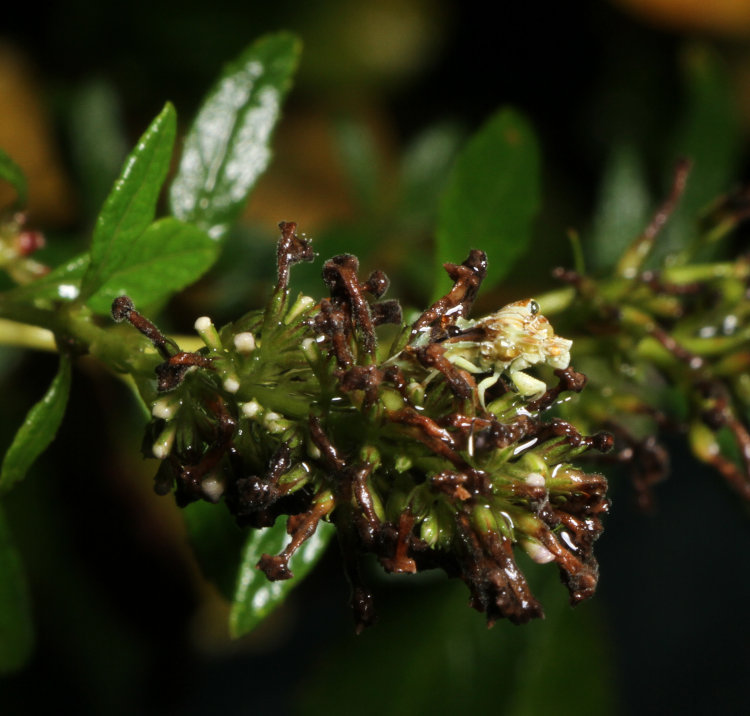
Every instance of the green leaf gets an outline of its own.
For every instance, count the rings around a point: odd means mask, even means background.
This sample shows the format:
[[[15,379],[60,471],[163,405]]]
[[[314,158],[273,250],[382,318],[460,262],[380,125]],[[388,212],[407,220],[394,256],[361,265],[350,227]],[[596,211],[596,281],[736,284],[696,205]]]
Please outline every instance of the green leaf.
[[[30,656],[34,641],[33,626],[26,582],[20,557],[12,541],[4,512],[0,508],[0,674],[7,674],[17,670],[23,666]]]
[[[346,175],[347,182],[360,210],[371,212],[378,210],[378,195],[382,170],[381,154],[378,148],[371,126],[350,116],[342,116],[333,123],[333,136],[341,163]]]
[[[471,249],[482,249],[488,252],[490,266],[487,281],[489,285],[497,284],[508,272],[531,240],[532,224],[540,206],[540,153],[534,133],[524,118],[514,110],[506,108],[499,111],[473,136],[457,158],[439,207],[437,229],[437,266],[442,285],[447,285],[441,266],[445,262],[457,263],[465,259]]]
[[[393,588],[402,579],[389,579],[391,601],[385,588],[379,589],[378,609],[381,619],[354,641],[348,632],[329,651],[318,651],[312,672],[298,690],[299,700],[294,711],[302,716],[337,716],[351,713],[351,704],[356,703],[358,716],[377,716],[381,714],[503,714],[507,716],[533,716],[537,714],[573,714],[584,716],[615,713],[616,694],[605,641],[606,635],[597,612],[590,604],[571,609],[555,572],[548,569],[543,588],[535,587],[535,592],[545,605],[546,618],[519,627],[503,620],[488,631],[484,617],[468,608],[466,586],[455,581],[426,580],[401,589]]]
[[[88,268],[90,260],[89,253],[85,252],[74,257],[61,264],[47,274],[29,283],[13,289],[6,294],[8,300],[17,301],[23,300],[36,301],[41,299],[52,301],[70,301],[79,297],[81,280]]]
[[[0,469],[0,494],[4,494],[17,482],[23,479],[31,465],[53,440],[61,423],[67,403],[71,379],[71,360],[67,355],[61,354],[58,372],[48,390],[41,400],[31,408],[5,456]]]
[[[99,78],[85,83],[75,90],[71,99],[68,120],[70,151],[80,188],[81,199],[85,204],[86,216],[94,216],[106,199],[108,189],[117,178],[128,150],[117,93],[113,84]]]
[[[452,167],[464,139],[456,127],[448,124],[430,126],[406,148],[400,163],[400,199],[402,213],[409,224],[419,227],[434,225],[439,199],[444,190]],[[430,272],[432,268],[426,267]]]
[[[87,304],[93,311],[107,314],[115,297],[126,294],[133,300],[136,306],[145,306],[168,297],[196,280],[211,266],[217,255],[217,246],[204,231],[195,226],[167,217],[154,223],[130,243],[128,252],[102,276],[104,280],[94,295],[88,299]]]
[[[110,193],[99,215],[94,231],[91,249],[91,263],[82,281],[81,296],[87,298],[99,290],[118,269],[121,263],[129,261],[133,244],[152,222],[161,188],[169,168],[176,129],[176,112],[168,102],[161,113],[156,117],[126,161],[121,174]]]
[[[238,567],[241,562],[241,555],[248,532],[240,528],[228,511],[222,506],[199,500],[186,506],[181,511],[187,530],[190,543],[203,575],[216,586],[223,597],[229,602],[233,599]]]
[[[336,529],[330,523],[320,522],[315,533],[300,547],[290,560],[290,567],[294,575],[292,579],[273,582],[269,581],[263,573],[256,569],[256,564],[264,553],[274,555],[280,553],[290,539],[286,532],[286,519],[280,518],[269,528],[253,531],[246,541],[238,574],[237,583],[229,621],[230,633],[235,639],[249,632],[284,600],[290,591],[299,584],[322,555]]]
[[[670,173],[679,157],[688,157],[693,163],[684,193],[662,236],[657,242],[654,254],[655,259],[688,246],[698,233],[698,216],[712,201],[731,188],[736,178],[741,161],[743,140],[735,94],[727,68],[714,52],[703,46],[689,47],[682,59],[686,101],[683,119],[675,134],[667,168]]]
[[[17,193],[17,199],[16,204],[21,207],[25,205],[27,200],[27,183],[25,175],[21,169],[10,157],[6,152],[0,149],[0,179],[10,183]]]
[[[270,142],[272,133],[280,114],[282,102],[290,87],[301,49],[300,41],[291,34],[279,33],[262,38],[249,47],[232,63],[226,67],[204,102],[186,138],[179,169],[170,189],[170,204],[173,215],[206,230],[213,239],[220,240],[237,217],[257,179],[266,168],[271,155]]]
[[[606,166],[594,220],[593,234],[589,251],[592,267],[596,269],[608,269],[613,267],[622,254],[643,231],[649,221],[651,206],[644,168],[639,155],[630,145],[620,145],[614,149]]]

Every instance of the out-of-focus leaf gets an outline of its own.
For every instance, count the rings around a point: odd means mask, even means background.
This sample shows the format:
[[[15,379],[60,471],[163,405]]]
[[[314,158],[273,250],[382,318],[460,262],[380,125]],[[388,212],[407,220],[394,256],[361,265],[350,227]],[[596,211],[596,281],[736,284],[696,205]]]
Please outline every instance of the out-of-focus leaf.
[[[86,202],[86,216],[94,216],[106,198],[108,189],[117,177],[128,149],[122,124],[118,97],[111,83],[98,79],[81,86],[73,95],[69,119],[69,132],[71,151],[77,176],[81,186],[81,199]]]
[[[369,211],[377,210],[377,203],[381,167],[380,156],[372,130],[366,123],[348,117],[339,119],[334,126],[334,135],[344,169],[355,196],[360,206]]]
[[[457,128],[451,125],[441,124],[429,128],[416,138],[406,149],[401,162],[401,186],[402,218],[411,224],[433,222],[437,211],[438,199],[445,187],[451,166],[456,157],[462,137]]]
[[[48,390],[41,400],[32,407],[4,457],[0,473],[0,494],[4,494],[17,482],[23,479],[31,465],[53,440],[61,423],[67,404],[71,379],[71,362],[68,356],[61,354],[58,372]]]
[[[256,181],[267,165],[271,155],[270,142],[273,130],[279,117],[283,100],[290,87],[301,49],[300,41],[289,33],[279,33],[259,39],[225,69],[205,100],[186,138],[179,169],[170,189],[171,211],[177,218],[196,225],[208,232],[214,240],[222,238],[241,210]]]
[[[25,175],[21,169],[10,157],[4,150],[0,149],[0,180],[3,180],[11,184],[17,194],[17,205],[24,206],[27,200],[27,183]]]
[[[437,273],[441,278],[437,295],[448,285],[440,266],[447,261],[457,263],[463,261],[471,249],[477,248],[487,252],[491,263],[487,279],[487,286],[495,285],[509,272],[515,261],[530,243],[533,221],[540,206],[540,163],[539,150],[534,133],[525,119],[513,109],[505,108],[496,113],[469,141],[458,157],[439,207],[437,230]]]
[[[143,306],[162,300],[193,282],[209,268],[216,258],[217,246],[201,228],[167,217],[154,223],[132,241],[128,251],[117,264],[112,265],[103,283],[86,303],[96,312],[108,313],[115,297],[126,294],[138,305]]]
[[[730,189],[735,179],[741,158],[742,137],[738,113],[728,72],[718,57],[706,47],[695,46],[688,49],[682,60],[686,95],[686,105],[682,122],[676,134],[667,169],[671,170],[677,158],[685,157],[693,161],[693,165],[684,194],[666,228],[663,236],[658,239],[654,253],[655,259],[686,247],[696,238],[698,226],[697,219],[701,211],[720,195]]]
[[[593,234],[588,253],[592,268],[597,269],[607,269],[613,267],[626,248],[642,233],[648,222],[651,207],[644,169],[637,153],[631,146],[620,145],[611,153],[602,181],[598,203],[594,219]]]
[[[377,625],[354,640],[347,634],[335,650],[317,655],[315,668],[301,692],[302,702],[297,712],[307,716],[349,714],[353,703],[361,716],[384,714],[412,714],[499,713],[512,716],[531,716],[543,713],[597,715],[616,712],[612,675],[597,618],[590,605],[573,610],[568,605],[556,574],[550,570],[543,576],[544,588],[534,587],[545,606],[547,619],[518,627],[503,620],[488,631],[483,617],[468,608],[466,586],[453,581],[440,584],[414,585],[395,595],[396,609],[384,610]]]
[[[121,174],[110,193],[99,215],[94,231],[90,253],[91,261],[82,281],[81,298],[87,298],[95,293],[119,270],[121,265],[130,261],[134,243],[153,221],[157,200],[169,167],[176,129],[176,112],[169,102],[146,131],[127,159]]]
[[[247,539],[239,569],[237,583],[230,615],[230,633],[235,639],[250,631],[282,602],[293,588],[298,585],[322,555],[335,530],[332,524],[320,522],[314,535],[307,540],[293,556],[290,561],[290,567],[294,575],[291,579],[273,582],[269,581],[263,573],[256,569],[256,564],[264,553],[273,555],[281,552],[290,538],[286,532],[286,519],[279,518],[272,527],[251,532]]]
[[[539,589],[546,605],[547,619],[543,622],[534,622],[527,634],[522,633],[518,656],[506,703],[508,716],[535,716],[540,713],[576,714],[582,716],[617,712],[617,696],[602,617],[593,603],[572,608],[560,591],[560,585],[556,575],[546,573],[544,589]],[[564,660],[559,657],[564,652],[572,658]]]
[[[23,667],[30,656],[34,641],[33,626],[26,582],[20,557],[12,542],[4,512],[0,508],[0,674],[7,674]]]

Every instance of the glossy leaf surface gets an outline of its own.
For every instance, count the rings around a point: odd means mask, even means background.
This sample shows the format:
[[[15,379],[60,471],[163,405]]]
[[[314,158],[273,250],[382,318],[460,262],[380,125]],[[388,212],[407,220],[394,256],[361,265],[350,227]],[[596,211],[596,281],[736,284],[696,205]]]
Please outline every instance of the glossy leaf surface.
[[[524,118],[513,109],[502,109],[493,116],[469,141],[457,158],[439,207],[437,230],[437,274],[440,278],[436,294],[440,294],[450,285],[441,267],[444,262],[461,263],[472,248],[484,249],[492,260],[486,282],[488,287],[498,283],[511,269],[515,261],[528,246],[532,233],[532,224],[540,206],[540,161],[539,150],[534,133]]]
[[[29,658],[34,641],[33,628],[26,583],[20,557],[13,543],[4,513],[0,507],[0,674],[6,674],[21,668]]]
[[[132,263],[133,244],[153,221],[158,198],[169,167],[176,129],[176,114],[172,105],[168,104],[151,124],[127,159],[121,174],[110,193],[98,217],[94,231],[90,253],[91,263],[82,281],[81,296],[87,298],[95,293],[118,271],[123,263]]]
[[[28,284],[16,288],[8,293],[8,298],[15,301],[24,300],[35,301],[39,299],[50,300],[60,300],[64,301],[76,299],[79,295],[81,281],[87,270],[90,262],[89,252],[78,255],[59,265],[47,274]]]
[[[0,149],[0,180],[6,181],[13,187],[17,194],[17,205],[24,206],[27,199],[27,184],[25,176],[21,169],[10,157],[6,152]]]
[[[15,483],[23,479],[32,464],[54,439],[63,417],[67,403],[71,380],[71,360],[67,355],[61,354],[59,370],[48,390],[41,400],[31,408],[5,456],[0,471],[0,494],[7,492]]]
[[[286,531],[286,519],[278,519],[273,526],[262,530],[254,530],[249,534],[243,552],[239,570],[236,589],[230,615],[230,634],[236,638],[249,632],[284,600],[288,594],[306,575],[322,555],[335,530],[332,524],[320,522],[314,535],[303,544],[290,560],[290,567],[295,577],[288,580],[272,582],[267,579],[264,573],[255,567],[263,553],[274,555],[280,553],[290,539]]]
[[[165,298],[188,285],[201,276],[213,262],[216,256],[217,246],[204,231],[192,225],[168,217],[154,223],[131,242],[128,252],[122,256],[119,263],[111,267],[104,282],[93,296],[86,302],[95,312],[108,313],[114,298],[123,294],[130,296],[136,306],[145,306]]]
[[[255,183],[268,164],[271,154],[270,143],[273,130],[280,115],[282,101],[290,88],[292,76],[297,66],[301,45],[293,35],[281,33],[262,38],[251,46],[226,68],[204,102],[186,138],[179,169],[170,189],[171,212],[178,218],[201,227],[217,240],[223,236],[242,208]]]

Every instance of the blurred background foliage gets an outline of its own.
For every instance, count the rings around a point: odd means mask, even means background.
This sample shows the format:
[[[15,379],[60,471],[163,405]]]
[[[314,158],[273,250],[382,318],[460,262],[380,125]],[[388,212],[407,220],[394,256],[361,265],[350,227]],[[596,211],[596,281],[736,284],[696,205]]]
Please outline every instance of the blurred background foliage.
[[[0,35],[0,142],[29,176],[29,223],[46,231],[47,246],[40,258],[53,264],[81,249],[124,156],[166,98],[176,103],[183,129],[221,66],[257,35],[282,27],[299,33],[305,45],[300,73],[275,139],[275,159],[258,186],[221,260],[206,279],[171,303],[160,323],[169,330],[189,331],[195,316],[210,313],[219,324],[262,302],[272,281],[277,221],[296,220],[323,258],[346,250],[360,255],[365,269],[385,268],[405,305],[420,306],[431,297],[435,275],[433,228],[448,171],[462,142],[501,106],[511,105],[526,116],[539,138],[543,189],[533,245],[478,306],[487,309],[550,287],[549,269],[575,261],[565,232],[572,226],[581,234],[588,265],[605,267],[640,229],[665,189],[676,152],[687,149],[696,162],[695,178],[670,231],[687,232],[689,219],[713,197],[746,181],[750,116],[750,4],[745,0],[626,0],[498,5],[501,20],[487,18],[484,3],[411,0],[238,3],[227,0],[135,0],[117,9],[89,0],[71,0],[45,8],[20,4],[4,9]],[[286,603],[246,638],[230,643],[226,631],[227,606],[193,561],[182,519],[171,500],[152,495],[152,465],[138,456],[142,416],[124,387],[83,360],[77,373],[70,410],[54,445],[5,503],[6,518],[24,561],[33,605],[36,645],[28,668],[0,680],[2,713],[36,713],[53,697],[81,714],[156,713],[433,713],[477,710],[483,713],[748,713],[750,700],[744,679],[750,656],[750,624],[746,618],[748,514],[722,483],[683,455],[674,454],[672,479],[658,489],[655,514],[639,514],[626,481],[613,476],[614,509],[598,548],[602,577],[595,602],[571,611],[557,579],[536,582],[548,619],[522,628],[503,623],[488,632],[480,615],[467,610],[465,588],[436,577],[395,578],[373,575],[382,620],[355,640],[346,604],[348,591],[334,549]],[[0,369],[4,394],[0,438],[5,446],[54,371],[54,358],[1,348]],[[320,296],[318,264],[294,272],[297,287]],[[475,237],[501,271],[508,263]],[[746,233],[737,233],[737,249],[745,249]]]

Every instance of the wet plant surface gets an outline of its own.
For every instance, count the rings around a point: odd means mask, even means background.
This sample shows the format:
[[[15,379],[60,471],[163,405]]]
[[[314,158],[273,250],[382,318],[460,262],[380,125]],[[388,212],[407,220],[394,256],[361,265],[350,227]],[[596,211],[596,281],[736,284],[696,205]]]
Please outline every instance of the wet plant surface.
[[[587,59],[586,76],[620,98],[615,105],[580,103],[567,80],[551,91],[548,77],[577,65],[566,51],[526,88],[545,117],[502,106],[466,141],[466,129],[441,124],[404,140],[397,158],[378,118],[344,108],[328,128],[342,156],[340,185],[309,177],[321,143],[320,120],[300,112],[310,86],[289,107],[291,126],[276,142],[284,202],[260,187],[250,220],[240,212],[270,157],[270,139],[300,53],[295,37],[279,32],[250,45],[225,67],[189,128],[165,104],[117,173],[132,137],[107,155],[108,94],[100,85],[80,94],[96,112],[77,114],[75,155],[105,173],[76,176],[86,191],[74,241],[49,226],[34,207],[39,185],[15,165],[15,144],[0,156],[4,208],[0,221],[0,342],[55,352],[20,360],[10,351],[0,353],[7,388],[2,422],[8,448],[0,474],[0,672],[30,667],[2,684],[2,701],[33,711],[41,683],[90,713],[179,710],[196,713],[224,709],[349,713],[489,711],[585,713],[729,710],[742,700],[744,553],[749,475],[747,190],[736,178],[742,140],[732,110],[728,74],[710,47],[688,47],[665,76],[648,41],[636,43],[638,62],[651,69],[641,85]],[[452,88],[444,65],[433,97],[404,95],[411,126],[438,97],[442,113],[458,87],[485,116],[498,104],[490,75],[475,71],[500,44],[518,78],[518,41],[478,44],[471,32],[472,71]],[[345,207],[331,227],[318,218],[330,199]],[[271,227],[285,217],[300,217],[300,228],[284,220],[275,249]],[[592,224],[593,178],[601,173],[601,189]],[[533,42],[560,40],[539,25]],[[628,112],[628,93],[637,98],[638,113]],[[608,53],[623,63],[622,43]],[[355,623],[343,606],[349,593]]]
[[[288,544],[279,555],[262,554],[257,566],[272,580],[291,579],[290,559],[324,519],[335,524],[344,565],[353,589],[352,604],[358,631],[374,621],[373,596],[361,577],[360,556],[372,552],[386,571],[405,574],[438,567],[468,584],[474,608],[486,613],[489,624],[502,617],[520,624],[543,614],[512,554],[517,544],[539,563],[556,562],[574,604],[594,594],[598,571],[592,547],[602,528],[600,516],[609,510],[604,477],[582,472],[567,461],[593,448],[604,453],[613,445],[608,433],[585,437],[566,420],[541,418],[563,395],[582,391],[586,378],[569,366],[568,341],[558,338],[534,301],[507,308],[480,322],[466,321],[487,267],[484,252],[474,250],[462,265],[445,265],[454,287],[408,325],[401,324],[401,309],[393,299],[380,301],[389,283],[380,271],[361,281],[355,256],[340,255],[324,262],[323,279],[332,294],[318,303],[302,295],[289,306],[289,270],[294,263],[313,258],[310,244],[296,235],[296,224],[283,222],[278,247],[278,282],[265,312],[252,313],[217,331],[205,317],[195,323],[207,347],[196,353],[183,353],[136,311],[126,296],[114,300],[113,317],[127,320],[150,340],[165,361],[156,367],[158,392],[144,452],[163,459],[156,480],[157,493],[165,493],[174,486],[179,505],[195,500],[224,501],[241,526],[270,527],[279,515],[287,515]],[[521,372],[521,368],[547,361],[556,365],[552,387]],[[400,328],[388,346],[379,348],[375,328],[391,322]],[[460,367],[477,351],[482,358],[472,372]],[[534,379],[532,393],[518,388]],[[488,391],[480,390],[483,378],[492,381]]]

